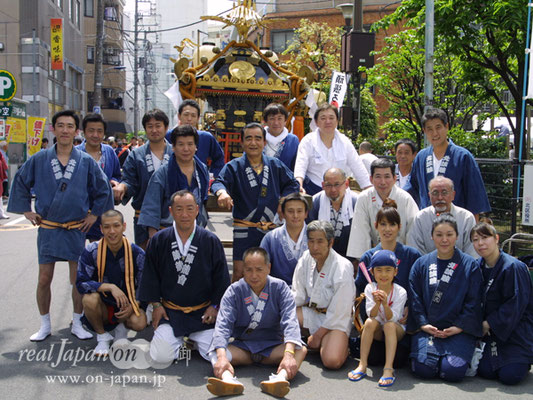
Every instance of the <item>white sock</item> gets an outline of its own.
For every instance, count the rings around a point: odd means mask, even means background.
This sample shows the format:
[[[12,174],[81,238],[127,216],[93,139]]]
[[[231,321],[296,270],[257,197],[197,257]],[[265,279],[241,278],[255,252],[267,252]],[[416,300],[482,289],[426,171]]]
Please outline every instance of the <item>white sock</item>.
[[[81,320],[82,314],[79,314],[74,312],[73,315],[73,324],[82,326],[81,325]]]
[[[97,334],[97,341],[100,342],[105,341],[109,341],[113,340],[113,336],[110,333],[106,332],[102,334]]]
[[[49,331],[51,328],[51,323],[50,314],[48,313],[44,315],[41,315],[41,329],[47,328]]]
[[[222,380],[226,382],[229,382],[234,380],[234,376],[233,375],[229,370],[225,370],[222,375]]]
[[[125,325],[124,323],[119,323],[114,330],[114,336],[115,340],[126,339],[128,335],[128,329]]]
[[[279,377],[283,379],[284,380],[288,381],[288,375],[286,370],[284,369],[283,369],[276,375]]]

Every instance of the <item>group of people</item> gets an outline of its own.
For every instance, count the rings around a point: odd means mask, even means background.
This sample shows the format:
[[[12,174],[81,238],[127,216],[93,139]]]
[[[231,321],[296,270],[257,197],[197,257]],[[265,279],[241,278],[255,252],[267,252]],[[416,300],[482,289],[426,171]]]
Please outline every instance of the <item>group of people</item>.
[[[394,385],[394,366],[410,358],[412,372],[423,379],[438,376],[450,381],[460,381],[471,366],[475,348],[484,346],[477,373],[512,385],[525,377],[533,360],[533,287],[525,265],[498,250],[498,237],[492,225],[475,220],[490,208],[479,169],[470,153],[447,139],[448,124],[445,112],[433,108],[424,114],[423,127],[431,146],[417,153],[415,144],[405,139],[396,144],[397,165],[385,157],[372,160],[368,171],[350,140],[337,130],[338,109],[326,103],[313,115],[318,128],[300,140],[286,129],[288,111],[280,104],[267,105],[262,116],[266,126],[250,122],[241,131],[242,156],[225,163],[221,148],[210,133],[196,129],[201,109],[192,99],[179,105],[179,126],[169,130],[169,118],[160,110],[147,111],[142,120],[148,142],[130,151],[121,170],[113,148],[102,143],[107,125],[100,115],[90,114],[81,121],[86,140],[76,148],[72,145],[81,123],[74,111],[60,111],[51,120],[57,144],[31,157],[18,171],[12,186],[7,211],[21,213],[38,227],[39,275],[37,297],[42,326],[29,340],[42,341],[51,334],[50,309],[52,277],[56,261],[69,261],[74,309],[72,333],[82,340],[97,335],[95,354],[107,355],[113,340],[126,337],[129,329],[140,331],[151,322],[154,332],[149,352],[155,362],[167,362],[177,358],[188,337],[205,360],[212,363],[215,377],[209,379],[207,389],[216,396],[243,393],[244,387],[235,377],[234,366],[255,363],[277,365],[276,373],[260,384],[263,391],[283,398],[308,351],[316,350],[325,368],[341,369],[349,354],[348,345],[354,322],[361,330],[359,366],[348,374],[350,381],[362,380],[373,361],[385,363],[379,386]],[[219,207],[233,211],[233,272],[231,282],[223,246],[215,234],[206,229],[208,218],[206,202],[209,189],[216,196]],[[126,221],[113,205],[130,201],[134,211],[134,244],[125,239]],[[363,190],[359,195],[349,189],[349,176],[356,179]],[[35,194],[35,212],[31,207],[32,189]],[[354,321],[353,307],[356,296],[358,307]],[[314,196],[309,202],[304,193]]]

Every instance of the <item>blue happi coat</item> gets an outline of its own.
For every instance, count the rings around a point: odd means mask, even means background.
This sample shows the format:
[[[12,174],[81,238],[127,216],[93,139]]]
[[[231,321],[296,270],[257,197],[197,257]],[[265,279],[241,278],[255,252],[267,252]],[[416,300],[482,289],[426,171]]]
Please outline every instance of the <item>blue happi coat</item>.
[[[232,213],[234,218],[254,222],[273,222],[277,211],[279,199],[283,196],[299,191],[299,184],[293,174],[283,162],[278,159],[262,155],[263,169],[259,175],[252,169],[246,154],[227,163],[222,170],[212,186],[213,194],[222,189],[226,190],[233,200],[234,204]],[[250,232],[259,233],[258,246],[265,233],[257,228],[246,228],[234,227],[234,239],[247,239]]]
[[[301,337],[294,299],[289,288],[285,282],[274,277],[268,276],[266,285],[261,292],[256,306],[254,306],[252,298],[252,290],[243,278],[231,285],[225,293],[222,299],[217,319],[210,351],[220,348],[227,348],[230,337],[234,337],[237,345],[244,348],[252,353],[256,354],[279,344],[291,342],[301,346]]]
[[[131,151],[123,165],[123,181],[127,186],[127,192],[122,201],[124,205],[132,198],[131,204],[137,214],[140,211],[149,181],[154,171],[153,163],[149,141],[142,146]],[[138,224],[138,214],[134,218],[134,228],[135,242],[138,244],[145,242],[149,237],[147,229],[143,226]],[[162,166],[167,163],[170,157],[173,154],[171,145],[167,145],[165,151],[165,155],[162,161]]]
[[[98,282],[98,269],[97,264],[98,246],[99,242],[92,242],[83,251],[78,261],[78,268],[77,273],[76,286],[80,294],[92,293],[97,292],[100,287],[103,283],[109,283],[114,284],[122,290],[126,294],[128,293],[125,280],[125,258],[124,245],[115,256],[109,247],[107,247],[106,261],[103,282]],[[137,288],[141,279],[144,265],[145,254],[143,250],[135,244],[131,244],[133,260],[134,278],[134,287]],[[117,305],[112,295],[102,296],[102,299],[106,304]]]
[[[410,301],[408,331],[418,331],[423,325],[430,324],[441,330],[454,326],[461,328],[462,332],[444,339],[440,338],[435,338],[420,330],[412,338],[410,356],[419,362],[431,367],[436,367],[440,358],[446,355],[458,356],[469,363],[473,354],[477,337],[482,335],[481,288],[482,277],[480,269],[472,257],[456,249],[453,257],[447,261],[444,271],[440,277],[437,270],[437,251],[424,255],[415,262],[410,272],[408,293]]]
[[[170,227],[156,233],[150,240],[146,253],[144,270],[138,294],[138,299],[147,302],[158,302],[162,299],[169,301],[181,307],[196,306],[208,301],[214,306],[218,306],[222,297],[230,282],[229,274],[223,247],[219,239],[212,233],[197,225],[189,250],[186,255],[181,255],[177,244],[174,228]],[[207,307],[188,313],[164,307],[176,337],[183,336],[195,332],[213,328],[214,324],[203,324],[201,318]],[[168,323],[165,319],[160,323]]]
[[[455,145],[450,139],[439,171],[433,171],[433,145],[420,150],[414,160],[410,180],[406,185],[404,189],[410,193],[417,202],[420,209],[423,209],[431,205],[429,197],[429,183],[431,179],[438,175],[442,175],[450,179],[454,182],[455,196],[453,203],[457,206],[467,209],[474,214],[491,211],[491,209],[481,174],[478,166],[474,158],[470,152],[465,148]]]
[[[483,293],[483,319],[490,324],[490,333],[483,338],[490,350],[490,361],[494,371],[511,363],[518,363],[533,364],[533,286],[527,265],[502,251],[496,265],[492,268],[487,268],[483,257],[477,261],[481,268],[484,276]]]
[[[300,141],[297,136],[291,133],[288,133],[287,137],[282,141],[276,153],[273,157],[280,159],[292,172],[294,169],[297,153],[298,148]]]
[[[201,130],[197,130],[199,138],[196,155],[204,164],[208,165],[208,160],[211,160],[209,171],[216,178],[223,167],[225,163],[225,159],[223,150],[216,138],[209,132]],[[173,129],[169,129],[166,135],[166,140],[171,144],[171,133]]]
[[[270,257],[271,267],[270,275],[286,282],[289,286],[292,285],[292,280],[295,268],[300,257],[307,249],[306,225],[305,224],[302,230],[303,236],[302,243],[296,254],[293,254],[289,247],[288,235],[284,226],[279,227],[267,233],[261,241],[260,247],[266,250]]]
[[[196,197],[200,211],[196,221],[200,226],[205,227],[207,223],[207,212],[205,208],[205,204],[208,196],[209,174],[206,166],[194,155],[195,171],[189,186],[187,178],[181,171],[176,161],[175,155],[173,153],[168,163],[160,167],[152,176],[149,182],[144,198],[138,222],[138,224],[159,230],[161,226],[166,227],[172,225],[173,219],[169,212],[170,200],[171,195],[180,190],[186,189],[193,193]]]
[[[50,148],[39,152],[27,160],[17,172],[12,185],[7,211],[15,213],[23,213],[31,210],[32,188],[35,194],[35,212],[40,215],[43,219],[59,223],[84,220],[90,210],[93,215],[99,216],[107,210],[113,209],[113,197],[110,185],[107,178],[92,157],[74,147],[66,167],[62,166],[57,157],[55,145]],[[85,234],[78,229],[51,229],[39,228],[37,241],[38,245],[39,263],[46,263],[62,260],[77,260],[84,248]]]
[[[119,160],[113,148],[106,144],[102,143],[100,146],[101,150],[101,158],[97,162],[110,182],[114,179],[118,184],[121,180],[121,173]],[[100,229],[101,221],[100,216],[87,234],[87,239],[96,240],[103,236]],[[86,141],[76,147],[81,151],[86,152]]]

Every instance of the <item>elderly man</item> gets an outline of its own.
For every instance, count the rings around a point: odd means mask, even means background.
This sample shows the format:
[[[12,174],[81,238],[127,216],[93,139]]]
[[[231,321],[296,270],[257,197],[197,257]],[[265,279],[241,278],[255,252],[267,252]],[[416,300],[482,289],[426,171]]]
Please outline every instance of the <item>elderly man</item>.
[[[293,172],[299,144],[299,140],[297,136],[288,132],[286,125],[289,114],[285,107],[281,104],[277,103],[271,103],[263,110],[263,119],[266,124],[266,145],[263,152],[268,156],[278,158],[285,163],[288,168]]]
[[[349,189],[349,182],[344,171],[337,168],[330,168],[324,174],[322,185],[323,190],[313,196],[313,203],[311,211],[309,213],[308,221],[318,220],[329,221],[332,225],[335,231],[335,238],[333,248],[341,256],[346,257],[346,255],[354,211],[354,209],[357,199],[357,194]]]
[[[372,152],[373,150],[371,142],[365,141],[364,141],[360,143],[358,150],[359,156],[364,165],[370,175],[370,169],[371,163],[377,159],[379,157],[375,156]]]
[[[241,139],[244,155],[231,161],[225,165],[212,186],[212,191],[218,196],[218,205],[222,208],[233,209],[234,226],[233,237],[233,282],[239,280],[242,276],[243,263],[242,258],[245,249],[259,245],[267,231],[276,227],[274,221],[280,197],[299,191],[299,184],[289,169],[283,162],[276,158],[269,157],[263,154],[266,133],[263,127],[257,123],[250,123],[245,126],[241,133]]]
[[[307,248],[306,225],[305,221],[308,213],[308,204],[304,196],[298,193],[293,193],[281,199],[281,213],[285,221],[283,225],[267,233],[261,242],[260,247],[266,250],[271,261],[271,275],[285,281],[289,286],[292,285],[292,281],[294,270],[299,259]]]
[[[404,188],[415,196],[419,196],[419,208],[428,207],[431,203],[428,195],[429,181],[436,176],[441,175],[448,177],[454,182],[456,193],[455,204],[467,209],[475,215],[485,212],[490,212],[491,209],[481,174],[478,166],[472,154],[465,148],[455,145],[448,137],[449,124],[447,116],[444,110],[432,108],[426,111],[422,119],[423,131],[431,145],[418,152],[413,162],[410,183]]]
[[[306,354],[306,349],[302,344],[294,299],[287,284],[282,280],[269,276],[270,266],[268,254],[264,249],[255,247],[246,250],[243,256],[244,263],[243,278],[231,285],[222,298],[211,349],[212,364],[216,378],[209,378],[207,388],[213,394],[219,396],[242,393],[245,387],[235,378],[233,366],[240,365],[247,365],[257,362],[267,365],[278,365],[277,373],[271,375],[269,380],[261,382],[261,390],[277,397],[284,397],[289,391],[289,380],[295,376]],[[231,336],[235,340],[229,344]]]
[[[310,348],[319,350],[322,362],[327,369],[339,369],[344,363],[348,355],[348,339],[352,324],[352,306],[355,295],[354,270],[352,263],[337,253],[332,248],[334,240],[334,229],[328,221],[312,221],[307,227],[308,249],[299,260],[294,274],[292,290],[297,308],[298,319],[301,327],[308,329],[310,335],[307,343]]]
[[[146,315],[140,308],[136,299],[136,290],[140,281],[144,264],[144,251],[139,247],[131,243],[123,236],[127,226],[121,212],[114,210],[109,210],[101,216],[101,230],[104,236],[100,241],[91,243],[83,251],[78,262],[78,268],[76,285],[82,297],[85,315],[82,319],[97,335],[97,345],[94,351],[95,356],[108,356],[111,341],[127,337],[127,329],[142,331],[146,326]],[[114,336],[108,332],[114,331]]]
[[[37,153],[26,161],[18,171],[12,185],[8,206],[8,212],[21,213],[34,225],[39,225],[37,241],[38,252],[39,272],[36,298],[41,318],[41,329],[30,337],[30,341],[42,341],[51,334],[50,308],[51,298],[51,287],[56,261],[67,261],[69,265],[71,285],[75,285],[78,259],[84,248],[86,234],[102,213],[113,208],[113,198],[111,188],[106,176],[91,156],[73,147],[73,139],[79,129],[79,117],[73,110],[64,110],[55,114],[52,119],[52,130],[58,142],[53,146]],[[89,339],[93,335],[83,329],[81,322],[82,302],[78,290],[72,286],[72,299],[74,308],[72,334],[81,339]],[[32,211],[32,188],[35,195],[35,212]]]
[[[430,181],[429,186],[429,197],[432,205],[421,210],[417,214],[408,235],[408,245],[417,248],[423,255],[432,252],[436,248],[434,242],[428,232],[431,232],[432,225],[437,216],[443,213],[449,213],[457,220],[458,236],[456,243],[456,247],[460,250],[476,258],[478,257],[470,240],[470,231],[476,223],[474,215],[469,211],[463,208],[456,206],[452,203],[455,197],[454,185],[452,180],[443,176],[438,176]]]
[[[173,226],[158,232],[150,240],[146,253],[145,265],[138,296],[139,300],[147,302],[153,306],[152,323],[155,330],[150,349],[150,356],[157,362],[166,363],[179,357],[179,352],[186,336],[195,341],[202,357],[209,361],[208,350],[211,343],[218,307],[223,294],[229,285],[229,275],[223,247],[216,235],[197,225],[196,220],[199,210],[195,196],[187,190],[182,190],[173,194],[170,200],[170,211],[174,220]]]
[[[415,157],[417,153],[417,148],[416,143],[412,140],[408,138],[404,138],[399,140],[395,143],[395,157],[397,162],[396,167],[396,175],[397,179],[396,183],[400,188],[404,189],[410,180],[411,173],[412,169],[412,164]]]
[[[379,236],[375,226],[376,214],[382,206],[384,200],[389,198],[395,201],[401,218],[401,224],[400,231],[398,235],[398,241],[405,244],[407,240],[407,234],[418,211],[418,207],[412,197],[407,192],[395,185],[396,178],[395,173],[395,168],[393,162],[384,158],[380,158],[372,163],[371,168],[371,181],[374,186],[363,191],[359,196],[355,207],[353,221],[350,234],[347,252],[347,256],[360,259],[364,252],[377,245],[379,241]]]

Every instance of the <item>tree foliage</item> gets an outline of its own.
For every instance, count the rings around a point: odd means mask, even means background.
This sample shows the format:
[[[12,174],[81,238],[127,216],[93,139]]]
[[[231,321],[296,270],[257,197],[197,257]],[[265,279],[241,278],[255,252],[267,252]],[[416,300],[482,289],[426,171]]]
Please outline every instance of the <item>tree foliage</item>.
[[[380,60],[375,66],[367,71],[368,77],[368,85],[373,85],[379,88],[379,92],[390,103],[385,115],[392,119],[383,127],[386,134],[399,133],[404,137],[412,136],[420,148],[423,136],[421,121],[424,110],[424,89],[425,77],[424,73],[425,57],[423,28],[405,30],[386,38],[385,45],[381,51],[375,53]],[[486,92],[481,86],[466,79],[462,64],[458,57],[446,54],[446,49],[437,42],[435,46],[434,85],[434,106],[447,110],[450,120],[450,125],[464,128],[466,124],[480,102],[488,102],[488,97]]]
[[[465,81],[481,86],[498,106],[502,114],[506,116],[518,143],[520,132],[519,124],[514,122],[511,117],[516,115],[516,121],[520,121],[522,112],[521,108],[527,28],[527,2],[518,0],[435,0],[435,42],[443,47],[445,55],[458,57],[463,69]],[[408,27],[423,27],[425,15],[425,0],[404,0],[395,12],[381,20],[375,27],[384,29],[392,24],[405,22]],[[505,102],[503,90],[510,92],[512,101]],[[528,103],[533,105],[531,98]]]
[[[297,71],[302,65],[307,65],[316,73],[316,81],[314,85],[317,89],[331,79],[332,71],[340,69],[340,56],[342,28],[338,27],[332,27],[325,23],[313,22],[307,19],[301,19],[299,28],[295,29],[294,34],[294,38],[282,55],[290,55],[289,61],[287,62],[292,69]]]

